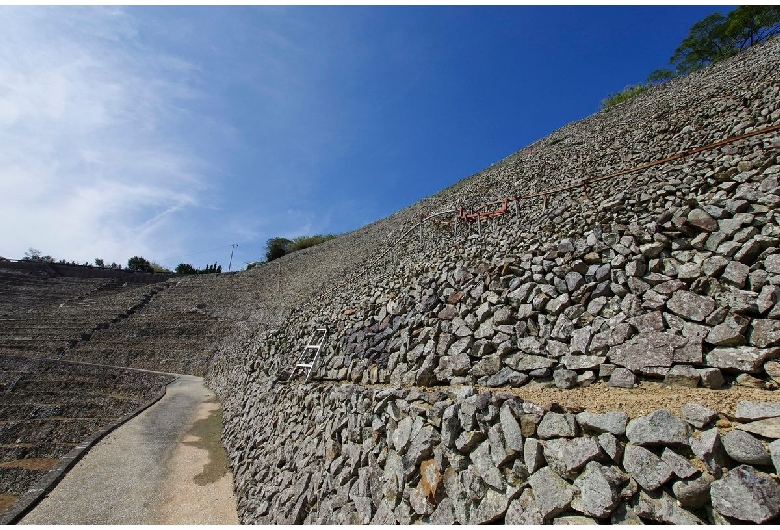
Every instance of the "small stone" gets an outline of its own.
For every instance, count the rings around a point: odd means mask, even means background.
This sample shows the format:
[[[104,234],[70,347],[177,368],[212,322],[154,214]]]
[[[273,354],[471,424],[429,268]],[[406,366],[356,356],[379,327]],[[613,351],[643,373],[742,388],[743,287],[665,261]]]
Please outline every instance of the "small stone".
[[[584,412],[577,414],[576,419],[579,424],[586,432],[601,433],[608,432],[618,436],[624,435],[626,431],[626,427],[628,420],[628,415],[623,412],[616,411],[599,414]]]
[[[574,415],[568,414],[561,414],[552,412],[548,412],[543,418],[537,428],[537,434],[540,438],[545,439],[560,437],[573,437],[578,435],[577,426]]]
[[[523,453],[525,466],[531,475],[546,464],[543,454],[543,447],[541,442],[535,438],[526,438],[525,440]]]
[[[694,388],[698,387],[700,380],[700,376],[698,371],[694,367],[686,365],[674,365],[665,376],[664,383],[668,385]]]
[[[618,367],[612,373],[607,383],[609,386],[623,388],[632,388],[636,385],[637,381],[636,377],[632,371],[626,368]]]
[[[681,412],[683,419],[693,426],[700,429],[712,422],[717,416],[717,412],[695,403],[686,403],[681,408]]]
[[[662,460],[648,450],[641,446],[630,444],[625,448],[623,460],[623,466],[628,473],[632,476],[643,489],[648,490],[654,490],[666,483],[673,475],[672,469]]]
[[[763,380],[759,379],[748,374],[739,374],[735,380],[736,385],[754,388],[763,389],[765,388],[765,384]]]
[[[597,439],[600,446],[606,455],[614,461],[617,462],[621,459],[623,452],[623,447],[615,435],[608,433],[600,434]]]
[[[674,416],[668,411],[664,409],[659,409],[648,415],[636,418],[629,423],[626,430],[626,435],[632,443],[640,445],[687,445],[690,434],[690,428],[687,423]]]
[[[722,387],[725,381],[720,370],[716,368],[699,368],[698,370],[701,380],[703,386],[712,389],[718,389]]]
[[[737,462],[745,464],[758,465],[771,465],[771,459],[770,454],[760,441],[745,431],[738,430],[734,430],[724,434],[721,438],[724,447],[728,455]]]
[[[769,375],[772,380],[776,382],[780,382],[780,362],[774,361],[769,361],[763,365],[764,371]]]
[[[701,525],[705,523],[693,514],[680,506],[675,498],[670,495],[665,491],[653,494],[644,491],[640,491],[635,510],[637,515],[650,520],[661,523],[680,525]]]
[[[584,516],[572,515],[562,515],[564,516],[555,517],[552,522],[553,525],[596,525],[600,524],[594,519],[589,517]]]
[[[748,521],[758,524],[766,522],[780,515],[780,485],[766,473],[762,473],[747,465],[741,465],[725,474],[721,479],[714,482],[710,488],[713,508],[723,515],[743,521]]]

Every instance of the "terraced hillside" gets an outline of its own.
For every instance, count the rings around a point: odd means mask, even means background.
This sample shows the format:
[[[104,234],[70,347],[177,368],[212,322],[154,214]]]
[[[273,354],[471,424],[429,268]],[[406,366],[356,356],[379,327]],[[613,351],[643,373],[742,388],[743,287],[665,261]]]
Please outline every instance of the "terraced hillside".
[[[242,523],[481,523],[778,522],[780,447],[780,244],[780,42],[774,40],[697,74],[665,84],[614,108],[566,126],[487,169],[393,215],[345,235],[247,272],[182,278],[143,287],[127,287],[104,280],[19,280],[3,303],[2,354],[203,374],[224,402],[223,437],[235,479]],[[312,383],[283,382],[313,331],[323,325],[330,330]],[[456,211],[507,198],[505,214],[477,223],[457,218]]]
[[[171,376],[50,360],[42,360],[0,354],[0,392],[2,399],[0,406],[0,512],[33,486],[65,455],[88,437],[102,430],[121,417],[133,411],[163,391],[166,384],[174,380]]]
[[[274,313],[241,324],[220,347],[208,379],[225,400],[224,440],[233,468],[243,523],[313,522],[324,523],[644,522],[672,523],[775,521],[780,512],[778,481],[778,374],[779,205],[780,43],[774,41],[707,70],[657,88],[622,105],[567,126],[489,168],[369,228],[280,261],[283,279],[297,288]],[[326,324],[330,330],[316,384],[279,386],[315,328]],[[479,224],[447,224],[455,209],[512,197],[506,215]],[[272,283],[274,266],[255,272]]]

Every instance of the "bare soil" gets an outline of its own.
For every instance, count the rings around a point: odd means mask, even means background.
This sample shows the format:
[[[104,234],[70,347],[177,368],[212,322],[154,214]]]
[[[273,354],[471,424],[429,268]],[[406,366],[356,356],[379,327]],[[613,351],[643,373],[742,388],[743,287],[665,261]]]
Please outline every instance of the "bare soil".
[[[0,468],[14,468],[38,471],[48,471],[58,462],[58,458],[27,458],[25,459],[17,460],[0,463]]]
[[[780,402],[780,391],[763,390],[740,386],[716,390],[704,388],[692,388],[665,385],[659,382],[644,382],[632,389],[610,387],[604,381],[589,386],[566,390],[546,387],[545,383],[530,383],[520,388],[480,389],[512,394],[547,409],[556,404],[564,409],[574,412],[583,411],[598,413],[621,410],[631,418],[648,414],[656,409],[666,409],[679,416],[681,406],[687,403],[696,403],[727,416],[734,415],[738,401]]]

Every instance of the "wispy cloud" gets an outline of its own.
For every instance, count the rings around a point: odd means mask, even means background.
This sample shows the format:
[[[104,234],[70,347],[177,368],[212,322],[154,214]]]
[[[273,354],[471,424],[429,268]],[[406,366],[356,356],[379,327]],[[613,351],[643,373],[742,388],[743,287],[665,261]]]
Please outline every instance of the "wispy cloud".
[[[203,159],[169,133],[189,122],[188,103],[204,96],[193,88],[199,67],[177,57],[147,48],[136,18],[119,8],[2,8],[0,20],[0,226],[4,227],[0,242],[0,256],[19,258],[30,245],[58,258],[81,260],[98,257],[121,262],[134,254],[151,255],[171,252],[177,244],[168,237],[164,243],[157,236],[172,224],[178,212],[200,206],[207,183],[204,178],[207,167]]]

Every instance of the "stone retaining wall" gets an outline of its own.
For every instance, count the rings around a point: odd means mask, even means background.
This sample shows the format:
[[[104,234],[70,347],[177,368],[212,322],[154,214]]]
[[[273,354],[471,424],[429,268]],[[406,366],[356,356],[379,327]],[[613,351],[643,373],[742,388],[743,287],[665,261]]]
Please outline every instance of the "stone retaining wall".
[[[242,524],[412,524],[416,523],[453,524],[507,523],[520,524],[609,522],[619,524],[647,522],[685,524],[776,521],[780,510],[780,489],[775,474],[780,461],[780,441],[765,442],[780,435],[780,405],[743,402],[728,416],[692,403],[682,407],[682,419],[662,409],[631,420],[621,411],[599,414],[548,411],[506,393],[478,392],[471,386],[436,390],[368,388],[356,385],[336,385],[279,387],[252,372],[224,406],[235,415],[222,434],[230,448]]]

